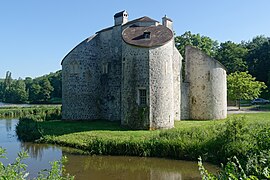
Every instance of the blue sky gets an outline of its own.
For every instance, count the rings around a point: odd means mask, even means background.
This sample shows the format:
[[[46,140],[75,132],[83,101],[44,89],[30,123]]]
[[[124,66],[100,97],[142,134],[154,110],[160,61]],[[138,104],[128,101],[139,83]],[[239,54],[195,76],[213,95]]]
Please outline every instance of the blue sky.
[[[187,31],[207,36],[215,40],[222,42],[230,40],[236,42],[245,41],[249,40],[257,35],[265,35],[270,37],[270,0],[219,0],[174,0],[168,1],[154,0],[156,1],[138,0],[129,1],[127,0],[101,0],[97,1],[83,0],[2,0],[0,3],[0,78],[5,76],[6,71],[11,71],[13,78],[37,77],[61,69],[61,60],[71,49],[79,43],[99,30],[113,25],[113,15],[117,12],[123,10],[128,10],[130,20],[143,16],[148,16],[159,21],[165,14],[174,21],[174,28],[176,35],[180,35]]]

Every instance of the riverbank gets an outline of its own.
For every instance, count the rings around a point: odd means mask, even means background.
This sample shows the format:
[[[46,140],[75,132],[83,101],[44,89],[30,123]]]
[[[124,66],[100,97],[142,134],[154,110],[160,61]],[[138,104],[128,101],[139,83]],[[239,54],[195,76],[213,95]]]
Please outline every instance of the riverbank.
[[[96,121],[91,122],[79,121],[75,122],[65,121],[51,121],[37,122],[27,119],[21,121],[17,127],[18,137],[25,141],[29,136],[32,141],[36,141],[42,143],[47,143],[76,148],[86,154],[109,155],[124,155],[135,156],[158,157],[164,157],[185,160],[197,160],[200,155],[206,161],[214,163],[226,162],[227,158],[231,157],[235,155],[241,159],[245,159],[251,151],[256,151],[270,148],[270,143],[265,143],[265,136],[270,136],[270,113],[259,113],[257,114],[250,114],[240,115],[238,114],[230,115],[227,120],[205,121],[180,121],[175,123],[175,128],[168,130],[144,131],[145,130],[136,131],[123,128],[118,122]],[[265,144],[262,149],[261,144]]]

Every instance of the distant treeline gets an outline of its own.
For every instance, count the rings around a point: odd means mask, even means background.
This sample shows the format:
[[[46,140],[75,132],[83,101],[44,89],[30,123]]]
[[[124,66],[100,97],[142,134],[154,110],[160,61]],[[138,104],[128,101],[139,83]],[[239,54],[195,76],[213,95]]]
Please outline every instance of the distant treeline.
[[[54,73],[50,73],[49,75],[45,75],[34,79],[27,77],[24,79],[18,78],[20,79],[12,79],[11,72],[7,71],[5,79],[0,81],[0,101],[8,103],[61,103],[62,89],[62,75],[61,70]]]

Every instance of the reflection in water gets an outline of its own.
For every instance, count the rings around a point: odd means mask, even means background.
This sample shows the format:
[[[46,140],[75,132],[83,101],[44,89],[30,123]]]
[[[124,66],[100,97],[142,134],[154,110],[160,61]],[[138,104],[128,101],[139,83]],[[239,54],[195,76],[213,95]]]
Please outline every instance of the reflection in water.
[[[54,146],[47,144],[38,144],[26,142],[21,142],[21,148],[27,151],[30,157],[37,160],[42,160],[43,155],[44,157],[44,152],[49,151],[56,151],[60,149],[60,147]]]
[[[198,167],[196,162],[190,162],[184,161],[155,158],[130,157],[118,156],[83,156],[67,154],[62,153],[68,157],[68,161],[66,165],[67,172],[71,174],[75,175],[76,179],[100,179],[104,180],[108,179],[113,180],[126,180],[124,179],[135,180],[143,179],[152,180],[159,180],[192,179],[201,179],[199,174]],[[207,169],[210,169],[210,172],[216,172],[216,166],[206,164]]]
[[[62,156],[62,150],[58,147],[50,145],[42,144],[27,143],[21,142],[18,139],[15,130],[17,122],[18,124],[18,119],[10,119],[6,120],[0,120],[0,147],[6,149],[7,155],[6,153],[7,159],[0,159],[0,161],[4,163],[5,166],[9,163],[13,163],[18,153],[24,149],[29,153],[30,158],[29,158],[23,161],[28,165],[27,169],[30,173],[30,178],[31,178],[35,177],[40,170],[46,169],[50,168],[50,164],[49,161],[51,161],[60,160]]]
[[[5,120],[6,131],[9,132],[11,131],[12,127],[12,121],[10,120]]]
[[[44,144],[25,143],[18,141],[15,130],[15,127],[18,122],[17,118],[11,120],[0,120],[0,146],[7,149],[7,155],[8,159],[0,159],[5,165],[14,161],[17,156],[17,153],[24,149],[28,151],[30,157],[24,161],[28,166],[27,170],[30,172],[30,178],[33,178],[41,170],[50,168],[50,161],[60,160],[62,156],[62,153],[68,157],[68,161],[66,165],[67,172],[76,176],[75,180],[96,179],[100,179],[104,180],[108,179],[113,180],[126,180],[124,179],[135,180],[143,179],[150,180],[160,180],[193,179],[201,179],[198,170],[197,163],[193,162],[155,158],[128,157],[118,156],[93,156],[73,155],[66,152],[72,152],[72,149],[68,148],[61,148],[56,146]],[[212,172],[216,172],[216,166],[205,164],[206,168]]]

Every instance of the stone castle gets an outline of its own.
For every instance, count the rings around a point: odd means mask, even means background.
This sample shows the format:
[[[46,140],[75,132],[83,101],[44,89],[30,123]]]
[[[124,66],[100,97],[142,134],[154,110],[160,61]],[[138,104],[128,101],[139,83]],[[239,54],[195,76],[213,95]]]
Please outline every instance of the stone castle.
[[[204,54],[199,50],[190,46],[186,47],[185,66],[185,81],[182,80],[182,57],[175,46],[172,20],[165,16],[162,19],[162,23],[145,16],[128,22],[128,14],[125,10],[114,15],[114,26],[99,31],[94,35],[83,41],[67,54],[62,61],[62,72],[63,80],[62,87],[63,91],[62,106],[62,117],[66,120],[97,120],[102,119],[114,121],[121,121],[121,124],[135,129],[151,129],[170,128],[174,127],[174,121],[184,119],[221,119],[226,118],[227,114],[226,79],[226,72],[224,66],[217,61]]]

